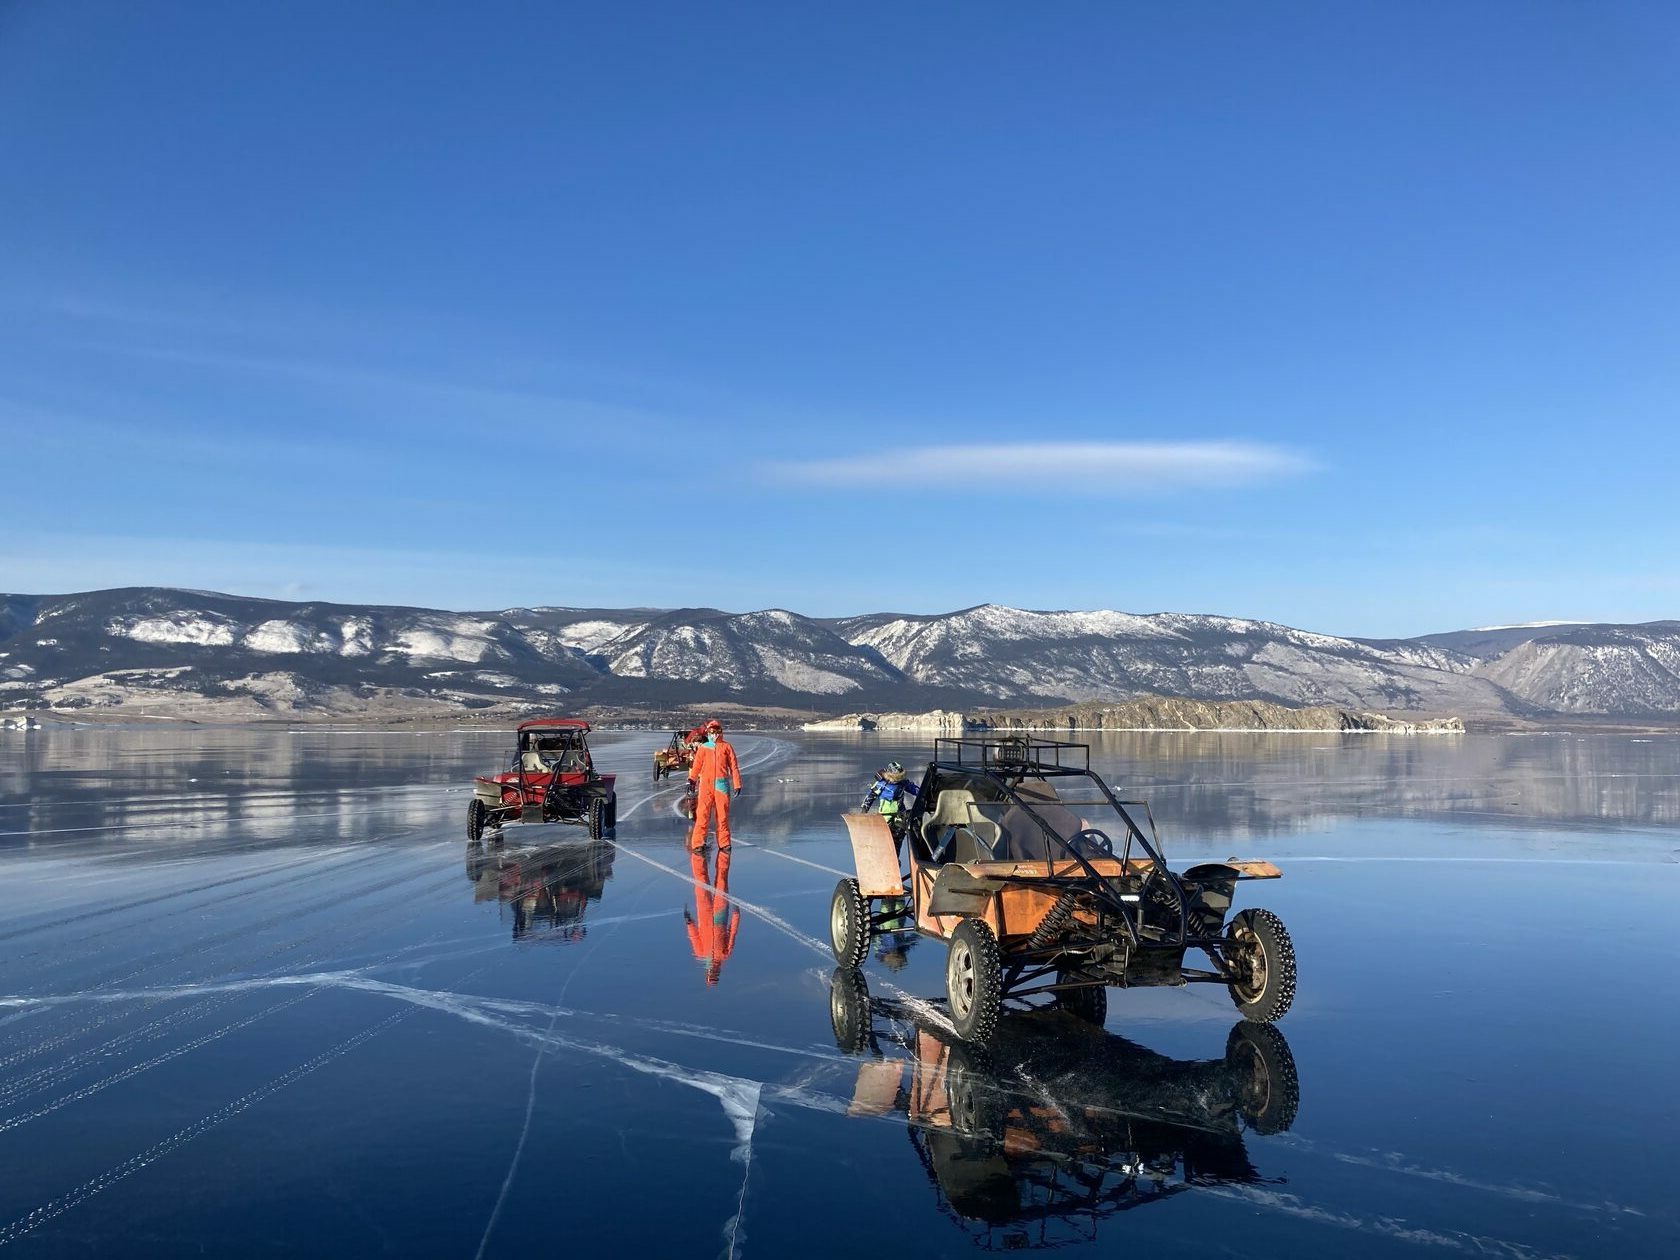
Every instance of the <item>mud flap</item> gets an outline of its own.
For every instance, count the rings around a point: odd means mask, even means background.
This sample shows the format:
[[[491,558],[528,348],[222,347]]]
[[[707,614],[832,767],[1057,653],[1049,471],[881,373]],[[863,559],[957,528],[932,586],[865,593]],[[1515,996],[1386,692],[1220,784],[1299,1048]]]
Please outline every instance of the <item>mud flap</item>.
[[[963,916],[983,916],[991,899],[1006,886],[1004,880],[974,876],[960,865],[948,865],[941,870],[935,881],[929,900],[928,913],[934,916],[958,915]]]
[[[1232,902],[1239,871],[1225,863],[1205,863],[1186,870],[1180,878],[1189,896],[1187,926],[1191,935],[1211,936],[1219,934]]]
[[[887,817],[879,814],[863,814],[849,813],[842,816],[849,829],[860,891],[866,897],[901,897],[906,894],[896,846]]]

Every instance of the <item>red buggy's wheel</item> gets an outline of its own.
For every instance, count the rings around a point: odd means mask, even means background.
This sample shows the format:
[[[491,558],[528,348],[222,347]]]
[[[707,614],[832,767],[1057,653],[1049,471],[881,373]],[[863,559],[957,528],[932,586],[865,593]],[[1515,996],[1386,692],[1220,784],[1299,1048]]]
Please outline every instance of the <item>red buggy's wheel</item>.
[[[467,835],[468,842],[476,844],[481,841],[486,824],[487,809],[483,802],[475,796],[468,804]]]

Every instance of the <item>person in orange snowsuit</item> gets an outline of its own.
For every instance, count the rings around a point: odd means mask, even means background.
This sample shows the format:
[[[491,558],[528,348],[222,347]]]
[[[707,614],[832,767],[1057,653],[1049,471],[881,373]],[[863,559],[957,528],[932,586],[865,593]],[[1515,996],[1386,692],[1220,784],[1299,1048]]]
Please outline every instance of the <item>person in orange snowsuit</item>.
[[[695,883],[695,909],[692,914],[685,908],[684,915],[690,945],[695,957],[704,967],[707,985],[716,985],[723,965],[733,950],[740,921],[740,911],[731,904],[727,896],[731,854],[728,846],[720,846],[717,859],[715,880],[708,872],[706,855],[701,847],[691,852],[691,865]]]
[[[718,843],[721,850],[732,844],[729,816],[732,796],[740,794],[742,786],[738,763],[733,747],[722,738],[722,723],[713,718],[703,726],[704,740],[696,749],[694,760],[688,772],[688,783],[696,798],[695,822],[690,837],[690,847],[697,850],[706,844],[709,825],[715,810],[717,818]]]

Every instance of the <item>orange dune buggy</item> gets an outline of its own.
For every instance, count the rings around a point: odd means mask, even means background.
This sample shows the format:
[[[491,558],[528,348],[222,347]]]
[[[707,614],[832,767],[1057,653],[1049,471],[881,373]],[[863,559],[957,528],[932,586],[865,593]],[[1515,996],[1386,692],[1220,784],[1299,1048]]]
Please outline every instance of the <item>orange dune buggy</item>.
[[[703,731],[698,727],[686,732],[674,731],[667,746],[657,750],[653,753],[654,779],[656,783],[678,771],[685,772],[692,766],[696,746],[703,741]]]
[[[962,1037],[983,1042],[993,1035],[1004,1000],[1048,994],[1095,1024],[1106,1019],[1107,987],[1225,984],[1243,1017],[1266,1024],[1281,1018],[1293,1000],[1297,973],[1292,942],[1280,919],[1267,909],[1246,909],[1226,920],[1238,882],[1281,875],[1269,862],[1230,860],[1175,872],[1167,867],[1147,802],[1119,800],[1090,766],[1088,745],[1033,738],[939,739],[904,827],[908,872],[904,874],[888,820],[880,815],[847,814],[858,876],[841,880],[831,902],[831,943],[842,968],[861,967],[873,936],[902,914],[908,897],[919,933],[948,941],[947,990],[951,1018]],[[1206,953],[1212,969],[1185,966],[1190,949]]]

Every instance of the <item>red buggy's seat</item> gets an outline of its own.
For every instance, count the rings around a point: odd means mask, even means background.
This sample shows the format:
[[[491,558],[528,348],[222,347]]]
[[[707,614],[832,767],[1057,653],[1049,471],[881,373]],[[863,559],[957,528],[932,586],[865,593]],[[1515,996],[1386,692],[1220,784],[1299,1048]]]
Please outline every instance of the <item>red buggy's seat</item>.
[[[521,773],[511,771],[496,775],[487,780],[500,786],[505,804],[540,805],[552,781],[557,777],[561,787],[582,787],[590,781],[589,771],[586,767],[574,770],[562,768],[557,772],[523,773],[524,798],[520,801]],[[615,775],[600,776],[608,794],[612,792]]]

